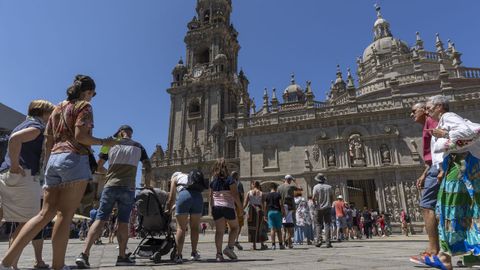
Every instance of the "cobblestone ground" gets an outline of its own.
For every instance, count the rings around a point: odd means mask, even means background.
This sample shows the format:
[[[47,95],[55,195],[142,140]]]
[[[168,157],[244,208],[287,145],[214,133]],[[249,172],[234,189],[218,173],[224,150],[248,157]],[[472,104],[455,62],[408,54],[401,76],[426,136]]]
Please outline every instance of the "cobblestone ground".
[[[426,245],[426,236],[418,235],[408,237],[396,236],[385,238],[375,238],[371,240],[352,240],[339,243],[333,242],[334,248],[328,249],[323,247],[317,248],[313,246],[303,245],[296,246],[292,249],[276,250],[253,251],[251,245],[243,241],[244,251],[235,251],[240,259],[235,262],[229,262],[219,263],[215,262],[215,250],[212,233],[200,237],[199,251],[203,260],[196,262],[188,261],[191,250],[188,242],[183,253],[185,262],[181,265],[171,263],[166,255],[161,263],[155,265],[149,259],[137,259],[136,267],[115,267],[117,253],[116,244],[106,244],[93,247],[91,254],[90,263],[93,269],[185,269],[218,269],[241,270],[256,269],[260,270],[299,269],[307,270],[314,269],[426,269],[425,267],[417,266],[409,262],[409,256],[419,253]],[[74,266],[75,257],[80,253],[84,243],[73,238],[69,243],[66,260],[67,265]],[[30,269],[34,263],[33,248],[29,245],[25,250],[18,266],[23,269]],[[49,262],[51,258],[51,242],[46,240],[44,250],[45,261]],[[0,245],[0,254],[4,254],[9,244],[3,241]],[[135,248],[139,241],[135,239],[129,242],[130,252]]]

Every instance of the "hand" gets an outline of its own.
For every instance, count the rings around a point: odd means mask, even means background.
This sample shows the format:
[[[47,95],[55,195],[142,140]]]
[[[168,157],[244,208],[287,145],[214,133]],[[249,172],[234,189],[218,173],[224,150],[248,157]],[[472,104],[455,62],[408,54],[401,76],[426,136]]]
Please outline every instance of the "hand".
[[[118,140],[115,139],[111,137],[109,137],[104,139],[103,140],[103,145],[106,146],[113,146],[118,144]]]
[[[23,168],[19,165],[18,164],[16,165],[12,165],[9,170],[10,173],[15,174],[21,174],[19,175],[25,176],[25,172]]]
[[[447,138],[448,136],[448,131],[443,129],[433,129],[432,131],[432,135],[438,138]]]
[[[96,173],[102,174],[106,174],[107,172],[107,171],[103,166],[99,166],[97,169]]]
[[[268,218],[266,217],[264,217],[264,221],[267,222],[268,222]]]
[[[426,178],[425,175],[423,175],[419,177],[416,182],[416,186],[418,189],[422,189],[424,187],[425,179]]]
[[[437,176],[437,181],[438,183],[442,182],[444,175],[444,171],[442,170],[440,170]]]

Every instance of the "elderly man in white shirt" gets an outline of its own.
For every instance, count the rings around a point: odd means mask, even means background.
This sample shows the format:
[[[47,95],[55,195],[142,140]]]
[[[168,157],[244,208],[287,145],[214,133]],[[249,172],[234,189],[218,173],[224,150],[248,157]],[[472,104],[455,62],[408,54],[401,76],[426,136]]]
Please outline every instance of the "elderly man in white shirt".
[[[480,220],[480,186],[480,125],[471,122],[454,113],[449,112],[449,103],[447,97],[439,95],[431,97],[427,106],[427,111],[432,118],[439,121],[437,128],[432,131],[432,164],[441,164],[443,172],[439,173],[439,179],[441,183],[437,203],[437,214],[439,218],[439,234],[441,253],[437,256],[425,257],[425,264],[442,269],[452,269],[451,256],[467,254],[480,255],[480,234],[478,220]]]

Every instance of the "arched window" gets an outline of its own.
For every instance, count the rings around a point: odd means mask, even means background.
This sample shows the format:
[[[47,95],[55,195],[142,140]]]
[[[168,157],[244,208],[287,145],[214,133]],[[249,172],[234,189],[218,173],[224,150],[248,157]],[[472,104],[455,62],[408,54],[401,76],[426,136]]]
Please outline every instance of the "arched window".
[[[204,13],[203,20],[203,22],[207,23],[210,22],[210,10],[206,10]]]
[[[196,63],[199,64],[204,64],[209,63],[210,59],[210,52],[208,48],[204,48],[204,49],[197,51],[196,56]]]
[[[189,103],[188,110],[189,116],[195,116],[199,115],[201,111],[200,104],[200,103],[198,99],[194,99]]]

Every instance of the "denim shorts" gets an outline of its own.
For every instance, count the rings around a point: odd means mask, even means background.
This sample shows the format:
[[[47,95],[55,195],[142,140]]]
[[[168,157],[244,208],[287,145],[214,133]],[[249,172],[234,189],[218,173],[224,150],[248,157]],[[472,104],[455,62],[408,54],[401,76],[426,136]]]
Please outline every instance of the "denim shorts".
[[[201,192],[191,190],[183,189],[178,194],[176,202],[176,215],[201,215],[203,212],[203,198]]]
[[[347,226],[346,221],[346,217],[338,217],[337,216],[336,221],[337,228],[345,228]]]
[[[269,210],[268,213],[268,225],[270,229],[281,229],[282,227],[282,215],[280,211],[276,210]]]
[[[88,155],[81,155],[74,153],[52,153],[48,161],[45,171],[45,188],[58,186],[62,184],[73,182],[80,180],[92,180],[92,175],[89,163],[89,159]]]
[[[134,189],[127,187],[107,187],[103,189],[100,200],[100,205],[97,212],[96,216],[96,220],[108,221],[116,202],[118,209],[118,222],[123,223],[129,223],[131,211],[135,202],[135,193]]]
[[[435,210],[436,205],[437,201],[437,196],[439,189],[439,184],[437,178],[438,172],[439,174],[439,169],[438,169],[433,166],[432,166],[428,172],[424,183],[424,188],[422,191],[422,197],[419,204],[421,208]]]

